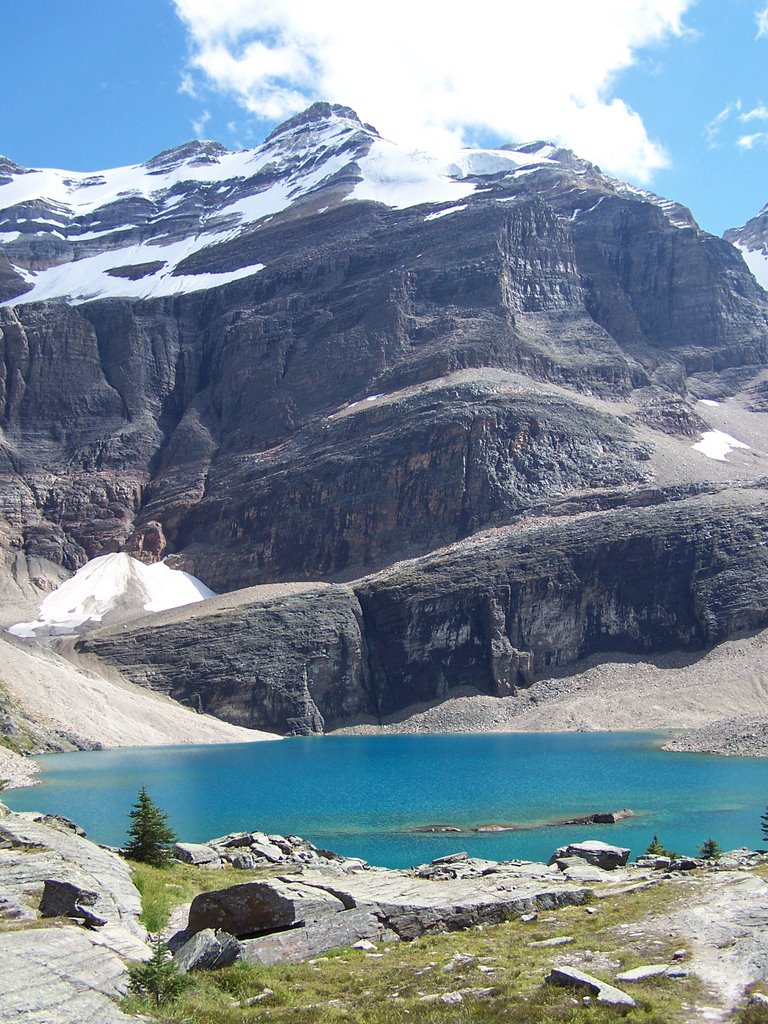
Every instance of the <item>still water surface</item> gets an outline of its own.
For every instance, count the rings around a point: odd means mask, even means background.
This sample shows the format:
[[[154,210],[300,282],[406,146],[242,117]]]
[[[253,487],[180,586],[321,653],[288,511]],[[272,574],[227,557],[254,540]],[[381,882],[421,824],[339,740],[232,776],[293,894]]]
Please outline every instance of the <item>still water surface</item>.
[[[61,813],[79,822],[93,839],[118,846],[124,841],[127,816],[141,784],[167,813],[178,836],[193,842],[239,830],[256,829],[271,833],[298,834],[326,848],[388,866],[410,866],[459,850],[494,859],[546,859],[565,840],[596,838],[629,846],[635,854],[645,849],[655,831],[665,845],[691,853],[710,835],[724,848],[761,846],[759,819],[768,801],[768,759],[730,758],[661,752],[658,734],[620,733],[516,734],[294,738],[278,742],[212,746],[146,748],[50,755],[41,759],[44,785],[3,794],[11,808]],[[413,829],[439,823],[463,826],[491,823],[539,824],[543,822],[623,807],[638,811],[638,817],[609,826],[540,827],[505,833],[422,834]]]

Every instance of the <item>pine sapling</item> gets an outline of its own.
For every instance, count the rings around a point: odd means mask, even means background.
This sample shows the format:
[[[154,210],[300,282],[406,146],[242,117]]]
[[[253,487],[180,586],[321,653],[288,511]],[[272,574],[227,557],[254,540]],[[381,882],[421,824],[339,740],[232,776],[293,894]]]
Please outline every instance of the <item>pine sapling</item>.
[[[145,962],[135,964],[129,967],[129,990],[139,997],[149,999],[159,1006],[176,998],[189,984],[191,980],[181,973],[166,944],[158,937],[153,941],[151,958]]]
[[[167,816],[156,806],[147,793],[143,785],[139,791],[138,800],[129,814],[130,824],[128,829],[129,841],[123,851],[125,857],[158,867],[167,866],[173,858],[172,849],[177,837],[167,823]]]

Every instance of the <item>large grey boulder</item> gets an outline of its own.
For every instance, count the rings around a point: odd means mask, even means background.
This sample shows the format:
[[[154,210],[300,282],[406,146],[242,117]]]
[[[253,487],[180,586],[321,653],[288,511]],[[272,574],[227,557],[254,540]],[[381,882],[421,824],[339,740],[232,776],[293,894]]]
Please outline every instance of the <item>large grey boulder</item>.
[[[211,845],[179,842],[174,846],[174,856],[179,861],[197,866],[209,868],[219,868],[223,865],[220,855]]]
[[[592,995],[596,997],[598,1003],[614,1006],[635,1007],[637,1003],[629,994],[588,974],[571,967],[559,967],[552,969],[546,979],[548,983],[564,986],[572,986],[585,989]]]
[[[611,870],[626,865],[631,851],[627,848],[620,847],[594,840],[588,840],[580,843],[570,843],[557,849],[549,859],[548,864],[558,864],[573,857],[577,857],[604,870]]]
[[[90,927],[101,927],[107,924],[107,919],[96,913],[93,909],[99,897],[99,892],[86,889],[68,882],[55,879],[46,879],[39,909],[42,917],[68,916],[82,919],[83,923]]]
[[[398,940],[398,935],[383,924],[376,915],[367,910],[352,909],[309,922],[302,927],[289,929],[242,941],[243,958],[265,964],[303,961],[343,946],[353,946],[362,941],[382,942]]]
[[[190,909],[188,930],[195,932],[208,928],[221,929],[236,936],[240,936],[290,927],[343,911],[345,904],[334,895],[319,888],[306,886],[302,883],[276,879],[268,881],[244,883],[224,889],[200,894],[193,899]]]

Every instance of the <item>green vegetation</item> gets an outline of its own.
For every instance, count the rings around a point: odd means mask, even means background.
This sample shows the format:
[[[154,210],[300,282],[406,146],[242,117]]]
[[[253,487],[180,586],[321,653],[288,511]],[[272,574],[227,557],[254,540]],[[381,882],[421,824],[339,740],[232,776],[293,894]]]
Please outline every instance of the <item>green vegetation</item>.
[[[654,834],[651,842],[645,851],[645,855],[652,856],[658,856],[667,857],[671,859],[676,859],[678,855],[677,852],[668,849],[661,843],[657,834]]]
[[[704,859],[718,859],[722,856],[723,851],[718,842],[710,836],[702,845],[699,850],[699,856]]]
[[[766,808],[766,812],[761,816],[761,831],[763,839],[768,843],[768,808]]]
[[[148,961],[135,964],[129,968],[130,989],[139,999],[153,1003],[158,1007],[177,998],[185,988],[191,984],[191,980],[180,972],[166,944],[157,938],[153,944],[153,953]]]
[[[698,980],[657,978],[631,986],[638,1007],[624,1014],[603,1005],[583,1003],[583,991],[543,984],[554,961],[565,961],[610,982],[617,972],[672,956],[680,941],[646,925],[650,915],[663,913],[678,899],[690,898],[692,887],[684,883],[674,886],[658,884],[626,894],[595,901],[589,907],[568,907],[540,914],[536,922],[524,923],[518,918],[499,925],[426,937],[410,943],[381,944],[374,955],[346,948],[305,963],[265,966],[244,961],[219,971],[193,973],[193,984],[159,1011],[149,1000],[132,997],[124,1007],[129,1012],[150,1014],[159,1020],[199,1024],[250,1024],[257,1021],[278,1024],[412,1024],[607,1024],[621,1019],[629,1024],[676,1024],[687,1019],[682,1005],[700,997]],[[208,889],[232,883],[220,873],[185,867],[179,886],[192,885],[198,876]],[[442,994],[470,989],[493,989],[488,997],[465,995],[458,1005],[440,1002]],[[530,947],[529,943],[565,935],[575,940],[562,948]]]
[[[167,824],[167,817],[150,798],[144,786],[140,787],[137,803],[129,813],[131,823],[128,828],[129,842],[124,850],[125,856],[133,860],[159,867],[170,864],[172,860],[172,848],[176,841],[176,836]]]

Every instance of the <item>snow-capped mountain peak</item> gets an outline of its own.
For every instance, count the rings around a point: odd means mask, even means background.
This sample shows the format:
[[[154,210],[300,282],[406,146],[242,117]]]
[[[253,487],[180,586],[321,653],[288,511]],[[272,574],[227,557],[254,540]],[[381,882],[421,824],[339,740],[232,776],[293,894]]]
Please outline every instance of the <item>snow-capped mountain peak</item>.
[[[506,146],[495,149],[467,148],[438,153],[403,148],[382,137],[347,106],[319,102],[280,125],[256,149],[233,152],[216,142],[194,141],[166,150],[142,164],[91,173],[50,169],[26,170],[5,159],[0,162],[0,284],[6,304],[56,299],[77,303],[104,297],[153,298],[210,288],[258,274],[266,265],[260,257],[259,230],[282,217],[313,217],[347,202],[375,202],[396,210],[428,205],[452,207],[470,198],[510,201],[520,194],[593,192],[587,201],[575,199],[564,215],[588,212],[605,193],[656,204],[678,226],[696,226],[680,213],[683,208],[609,178],[591,164],[548,141]],[[220,257],[222,252],[232,253],[235,242],[236,259]],[[424,211],[430,219],[442,211]]]

